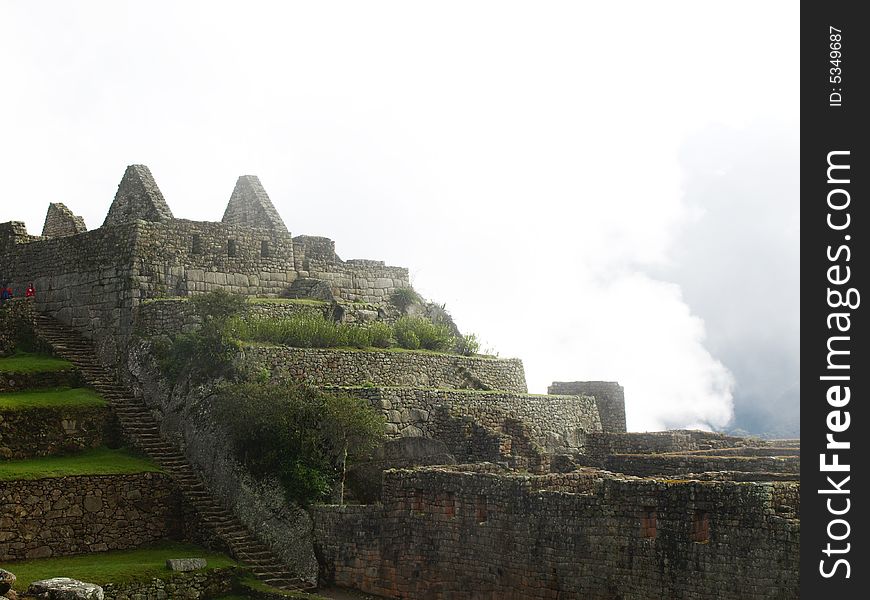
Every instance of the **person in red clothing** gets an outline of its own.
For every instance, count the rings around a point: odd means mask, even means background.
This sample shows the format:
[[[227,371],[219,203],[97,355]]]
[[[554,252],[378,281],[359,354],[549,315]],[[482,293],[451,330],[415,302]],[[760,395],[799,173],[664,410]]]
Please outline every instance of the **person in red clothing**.
[[[25,293],[25,297],[30,298],[36,297],[35,296],[35,289],[33,285],[33,283],[29,283],[27,288],[26,289]]]

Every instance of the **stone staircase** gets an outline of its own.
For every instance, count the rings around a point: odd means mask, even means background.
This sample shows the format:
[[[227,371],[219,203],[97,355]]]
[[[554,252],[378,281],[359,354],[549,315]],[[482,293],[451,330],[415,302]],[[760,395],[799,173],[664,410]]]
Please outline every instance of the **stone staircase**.
[[[105,368],[98,363],[92,343],[72,329],[49,317],[39,314],[34,317],[35,334],[50,346],[57,355],[69,361],[80,371],[84,381],[109,402],[128,441],[157,463],[176,483],[184,499],[195,509],[203,524],[229,548],[231,555],[253,573],[258,579],[271,586],[286,590],[297,591],[314,588],[314,585],[289,573],[286,566],[263,543],[256,539],[236,517],[212,498],[204,484],[183,455],[171,444],[161,438],[158,424],[147,408]]]

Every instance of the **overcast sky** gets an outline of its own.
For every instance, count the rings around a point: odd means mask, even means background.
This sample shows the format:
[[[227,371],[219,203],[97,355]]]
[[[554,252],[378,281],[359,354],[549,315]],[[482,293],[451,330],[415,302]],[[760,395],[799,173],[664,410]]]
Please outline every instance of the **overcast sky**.
[[[738,426],[764,432],[797,420],[799,215],[798,208],[798,2],[346,2],[40,2],[0,0],[0,67],[2,71],[0,165],[3,181],[0,221],[23,220],[31,233],[40,233],[48,202],[64,202],[92,228],[100,226],[127,164],[148,164],[176,217],[219,221],[238,174],[258,174],[292,233],[331,236],[342,258],[373,258],[409,268],[414,286],[433,301],[445,302],[463,330],[475,332],[502,355],[524,358],[530,390],[543,393],[551,380],[617,379],[625,386],[630,429]]]

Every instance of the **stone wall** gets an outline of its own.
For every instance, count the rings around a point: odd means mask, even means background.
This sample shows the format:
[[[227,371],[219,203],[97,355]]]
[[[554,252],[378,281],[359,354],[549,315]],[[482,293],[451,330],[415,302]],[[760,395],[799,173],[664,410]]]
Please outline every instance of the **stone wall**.
[[[604,432],[626,432],[626,425],[624,388],[615,382],[593,381],[555,382],[548,388],[548,394],[587,395],[595,398]]]
[[[17,372],[0,372],[0,393],[11,392],[33,389],[44,388],[77,387],[82,384],[80,373],[76,370],[72,368],[55,371],[31,373]]]
[[[551,476],[539,482],[536,477],[450,471],[442,467],[409,471],[388,471],[384,480],[384,505],[354,506],[322,506],[314,508],[315,536],[324,578],[337,584],[392,598],[410,597],[455,599],[492,598],[507,599],[581,597],[593,600],[646,600],[653,598],[708,600],[787,599],[798,598],[799,562],[798,484],[715,482],[671,483],[653,480],[622,479],[590,474]]]
[[[800,473],[800,456],[727,456],[723,457],[681,454],[618,454],[599,459],[591,459],[580,463],[601,468],[610,471],[639,476],[676,476],[718,471],[729,471],[767,473]]]
[[[527,392],[522,362],[518,359],[493,359],[421,352],[295,348],[279,346],[245,345],[240,356],[240,367],[257,372],[263,367],[270,369],[277,378],[290,377],[318,386],[356,386],[366,384],[377,386],[407,386],[462,389],[478,389],[482,386],[491,389],[523,394]]]
[[[304,579],[316,582],[317,565],[313,549],[310,517],[304,510],[287,502],[283,491],[276,481],[256,479],[236,460],[226,432],[214,420],[209,388],[205,386],[192,386],[187,382],[180,382],[172,388],[160,372],[148,341],[135,339],[130,346],[124,371],[125,381],[150,410],[159,424],[162,436],[181,450],[203,481],[212,497],[232,512],[262,542],[287,564],[289,571]]]
[[[42,233],[42,237],[59,237],[78,234],[87,231],[85,224],[82,217],[75,215],[62,203],[50,203],[47,212]]]
[[[32,281],[36,290],[34,308],[72,326],[89,337],[105,342],[106,357],[116,357],[118,345],[130,331],[132,307],[139,297],[133,278],[138,276],[138,269],[134,267],[139,224],[133,223],[109,228],[102,228],[70,236],[25,242],[21,237],[0,253],[0,280],[11,282],[11,286],[23,289]]]
[[[17,459],[51,455],[108,445],[116,448],[121,440],[117,422],[109,408],[77,408],[47,408],[4,411],[0,412],[0,459]]]
[[[316,261],[311,270],[297,274],[292,238],[284,230],[169,219],[158,221],[121,222],[92,231],[48,239],[27,235],[21,223],[0,223],[0,280],[22,291],[31,281],[36,285],[36,310],[48,313],[98,341],[105,340],[109,345],[103,358],[110,362],[117,359],[118,348],[131,332],[132,312],[141,300],[170,296],[181,296],[221,289],[253,296],[275,296],[281,294],[300,274],[324,280],[331,286],[336,297],[347,302],[383,303],[397,287],[409,287],[407,269],[386,266],[378,261]]]
[[[295,279],[292,239],[288,233],[278,230],[230,225],[222,223],[192,221],[175,219],[170,221],[142,223],[137,241],[136,256],[139,267],[136,281],[142,299],[168,295],[179,296],[219,289],[250,295],[278,295]]]
[[[153,578],[147,581],[132,581],[124,583],[116,583],[102,584],[105,600],[171,600],[175,599],[194,600],[213,598],[232,592],[235,580],[241,575],[236,567],[224,567],[226,568],[211,569],[189,572],[168,573],[158,578]]]
[[[696,430],[672,430],[656,432],[630,432],[626,433],[602,432],[588,436],[586,454],[596,457],[602,457],[614,454],[640,454],[720,449],[741,447],[747,443],[750,439],[724,435],[719,433]],[[765,446],[769,444],[762,440],[750,440],[753,445]]]
[[[583,449],[587,432],[601,431],[601,425],[593,398],[579,396],[533,395],[501,392],[375,387],[371,388],[344,388],[348,392],[368,400],[372,406],[381,410],[387,420],[387,436],[392,437],[406,437],[421,436],[443,440],[451,428],[451,421],[457,417],[469,417],[476,423],[495,431],[505,432],[510,420],[518,420],[528,426],[532,441],[548,452],[554,452]],[[456,444],[447,443],[451,453],[457,450]],[[456,457],[462,459],[462,452]]]
[[[156,472],[124,475],[82,476],[0,482],[0,561],[10,561],[133,548],[149,543],[170,538],[180,539],[184,534],[184,518],[179,493],[167,475]]]

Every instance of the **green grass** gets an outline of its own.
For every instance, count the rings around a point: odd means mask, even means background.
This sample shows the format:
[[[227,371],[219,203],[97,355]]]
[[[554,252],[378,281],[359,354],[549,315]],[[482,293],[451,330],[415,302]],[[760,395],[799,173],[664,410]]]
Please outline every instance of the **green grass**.
[[[127,474],[147,472],[160,472],[159,467],[148,459],[137,456],[124,449],[112,450],[105,447],[67,456],[53,456],[21,460],[0,462],[0,481],[27,480],[83,475],[98,475]]]
[[[88,388],[57,388],[31,391],[0,393],[0,411],[8,411],[50,408],[98,408],[107,406],[107,402],[94,391]]]
[[[73,367],[72,363],[62,359],[42,354],[23,352],[17,352],[11,356],[4,358],[0,358],[0,372],[9,373],[30,373],[58,371],[72,369]]]
[[[14,573],[18,578],[13,588],[20,593],[26,590],[31,582],[46,578],[62,576],[102,585],[109,583],[123,583],[165,576],[171,573],[164,565],[167,558],[205,558],[208,564],[207,568],[217,568],[237,565],[228,557],[191,544],[168,542],[135,550],[103,552],[66,557],[42,559],[18,562],[4,563],[3,567]]]

